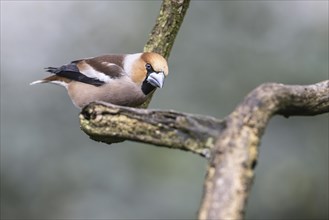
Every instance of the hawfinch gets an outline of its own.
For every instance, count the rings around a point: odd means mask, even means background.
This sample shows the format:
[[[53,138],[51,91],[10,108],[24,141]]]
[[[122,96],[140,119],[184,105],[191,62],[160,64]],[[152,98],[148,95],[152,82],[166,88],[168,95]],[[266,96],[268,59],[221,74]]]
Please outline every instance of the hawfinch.
[[[136,107],[145,102],[149,94],[153,92],[156,88],[163,88],[164,80],[168,73],[168,67],[166,59],[157,53],[149,52],[141,53],[121,55],[106,55],[90,58],[73,61],[70,63],[57,68],[53,67],[44,68],[53,75],[46,78],[31,83],[31,85],[41,83],[51,83],[60,85],[65,87],[74,105],[81,108],[93,101],[101,101],[108,102],[113,104],[132,107]]]

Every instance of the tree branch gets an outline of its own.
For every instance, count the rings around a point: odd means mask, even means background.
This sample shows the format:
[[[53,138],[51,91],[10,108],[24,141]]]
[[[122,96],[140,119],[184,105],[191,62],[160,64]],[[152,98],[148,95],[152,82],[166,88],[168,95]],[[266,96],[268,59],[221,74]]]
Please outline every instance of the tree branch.
[[[118,106],[107,103],[98,102],[89,105],[83,109],[80,115],[80,121],[82,130],[95,140],[104,142],[109,144],[125,140],[130,140],[152,144],[161,146],[189,151],[205,156],[209,155],[209,151],[214,145],[215,140],[225,125],[222,120],[207,116],[201,116],[171,111],[150,110],[140,109]]]
[[[148,52],[152,51],[160,54],[167,59],[168,59],[176,37],[182,23],[185,15],[189,6],[190,0],[163,0],[160,10],[158,18],[157,17],[156,23],[149,37],[148,41],[144,47],[144,51]]]
[[[167,59],[168,59],[176,37],[179,30],[184,19],[186,13],[189,6],[190,0],[163,0],[158,17],[157,18],[156,23],[151,32],[148,41],[144,47],[144,52],[155,52],[160,54]],[[152,93],[144,103],[139,107],[143,108],[147,108],[152,98],[154,93]]]
[[[253,171],[256,164],[260,139],[269,120],[275,114],[282,115],[286,117],[298,115],[315,115],[329,112],[329,81],[324,81],[316,84],[307,86],[293,85],[295,86],[272,83],[264,84],[253,90],[235,110],[225,119],[226,123],[226,128],[218,136],[216,144],[211,153],[211,158],[204,187],[204,198],[199,213],[199,219],[242,219],[245,211],[246,202],[254,175]]]
[[[131,108],[102,103],[93,103],[83,109],[80,115],[81,128],[94,140],[110,143],[125,140],[130,140],[194,152],[209,158],[209,166],[204,187],[204,197],[199,213],[199,219],[239,219],[243,218],[247,199],[253,178],[253,171],[256,164],[260,139],[269,120],[275,114],[282,115],[286,117],[298,115],[315,115],[329,112],[329,81],[324,81],[316,84],[304,86],[298,85],[286,85],[274,83],[264,84],[253,90],[231,114],[223,120],[210,117],[170,111],[150,110]]]

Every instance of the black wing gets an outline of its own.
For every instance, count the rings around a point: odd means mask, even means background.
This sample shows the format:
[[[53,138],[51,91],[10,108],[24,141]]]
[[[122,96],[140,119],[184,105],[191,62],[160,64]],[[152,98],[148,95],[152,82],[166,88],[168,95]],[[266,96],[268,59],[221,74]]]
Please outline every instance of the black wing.
[[[102,81],[94,78],[89,77],[81,73],[78,68],[76,64],[77,63],[69,63],[71,64],[64,65],[60,67],[56,68],[57,67],[49,67],[45,68],[47,72],[63,77],[76,81],[96,86],[100,86],[106,83]]]

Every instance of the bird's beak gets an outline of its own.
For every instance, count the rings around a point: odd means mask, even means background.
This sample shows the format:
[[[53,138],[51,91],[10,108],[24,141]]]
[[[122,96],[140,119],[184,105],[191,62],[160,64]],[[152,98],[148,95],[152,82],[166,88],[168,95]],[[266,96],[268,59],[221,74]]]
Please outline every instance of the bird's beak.
[[[163,86],[164,81],[165,77],[164,73],[162,72],[152,72],[152,74],[151,72],[147,78],[147,81],[152,85],[155,87],[157,87],[162,88]]]

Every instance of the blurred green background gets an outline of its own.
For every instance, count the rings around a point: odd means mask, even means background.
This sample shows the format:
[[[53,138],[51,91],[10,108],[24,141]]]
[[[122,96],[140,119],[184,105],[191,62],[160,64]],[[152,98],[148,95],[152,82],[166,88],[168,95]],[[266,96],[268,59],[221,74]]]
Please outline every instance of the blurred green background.
[[[196,217],[202,193],[207,164],[206,160],[191,153],[130,142],[108,145],[92,141],[79,128],[78,110],[71,103],[64,88],[52,85],[29,86],[30,82],[47,76],[42,67],[60,65],[79,58],[111,53],[132,53],[141,51],[154,24],[161,2],[157,1],[1,1],[1,218],[5,219],[101,219],[190,219]],[[248,92],[263,82],[277,82],[291,84],[309,84],[328,79],[328,1],[192,1],[169,58],[170,74],[163,89],[158,90],[149,108],[167,109],[214,116],[222,118],[229,114]],[[328,219],[328,114],[314,117],[292,117],[288,119],[278,116],[272,119],[262,140],[254,185],[248,204],[247,219]]]

